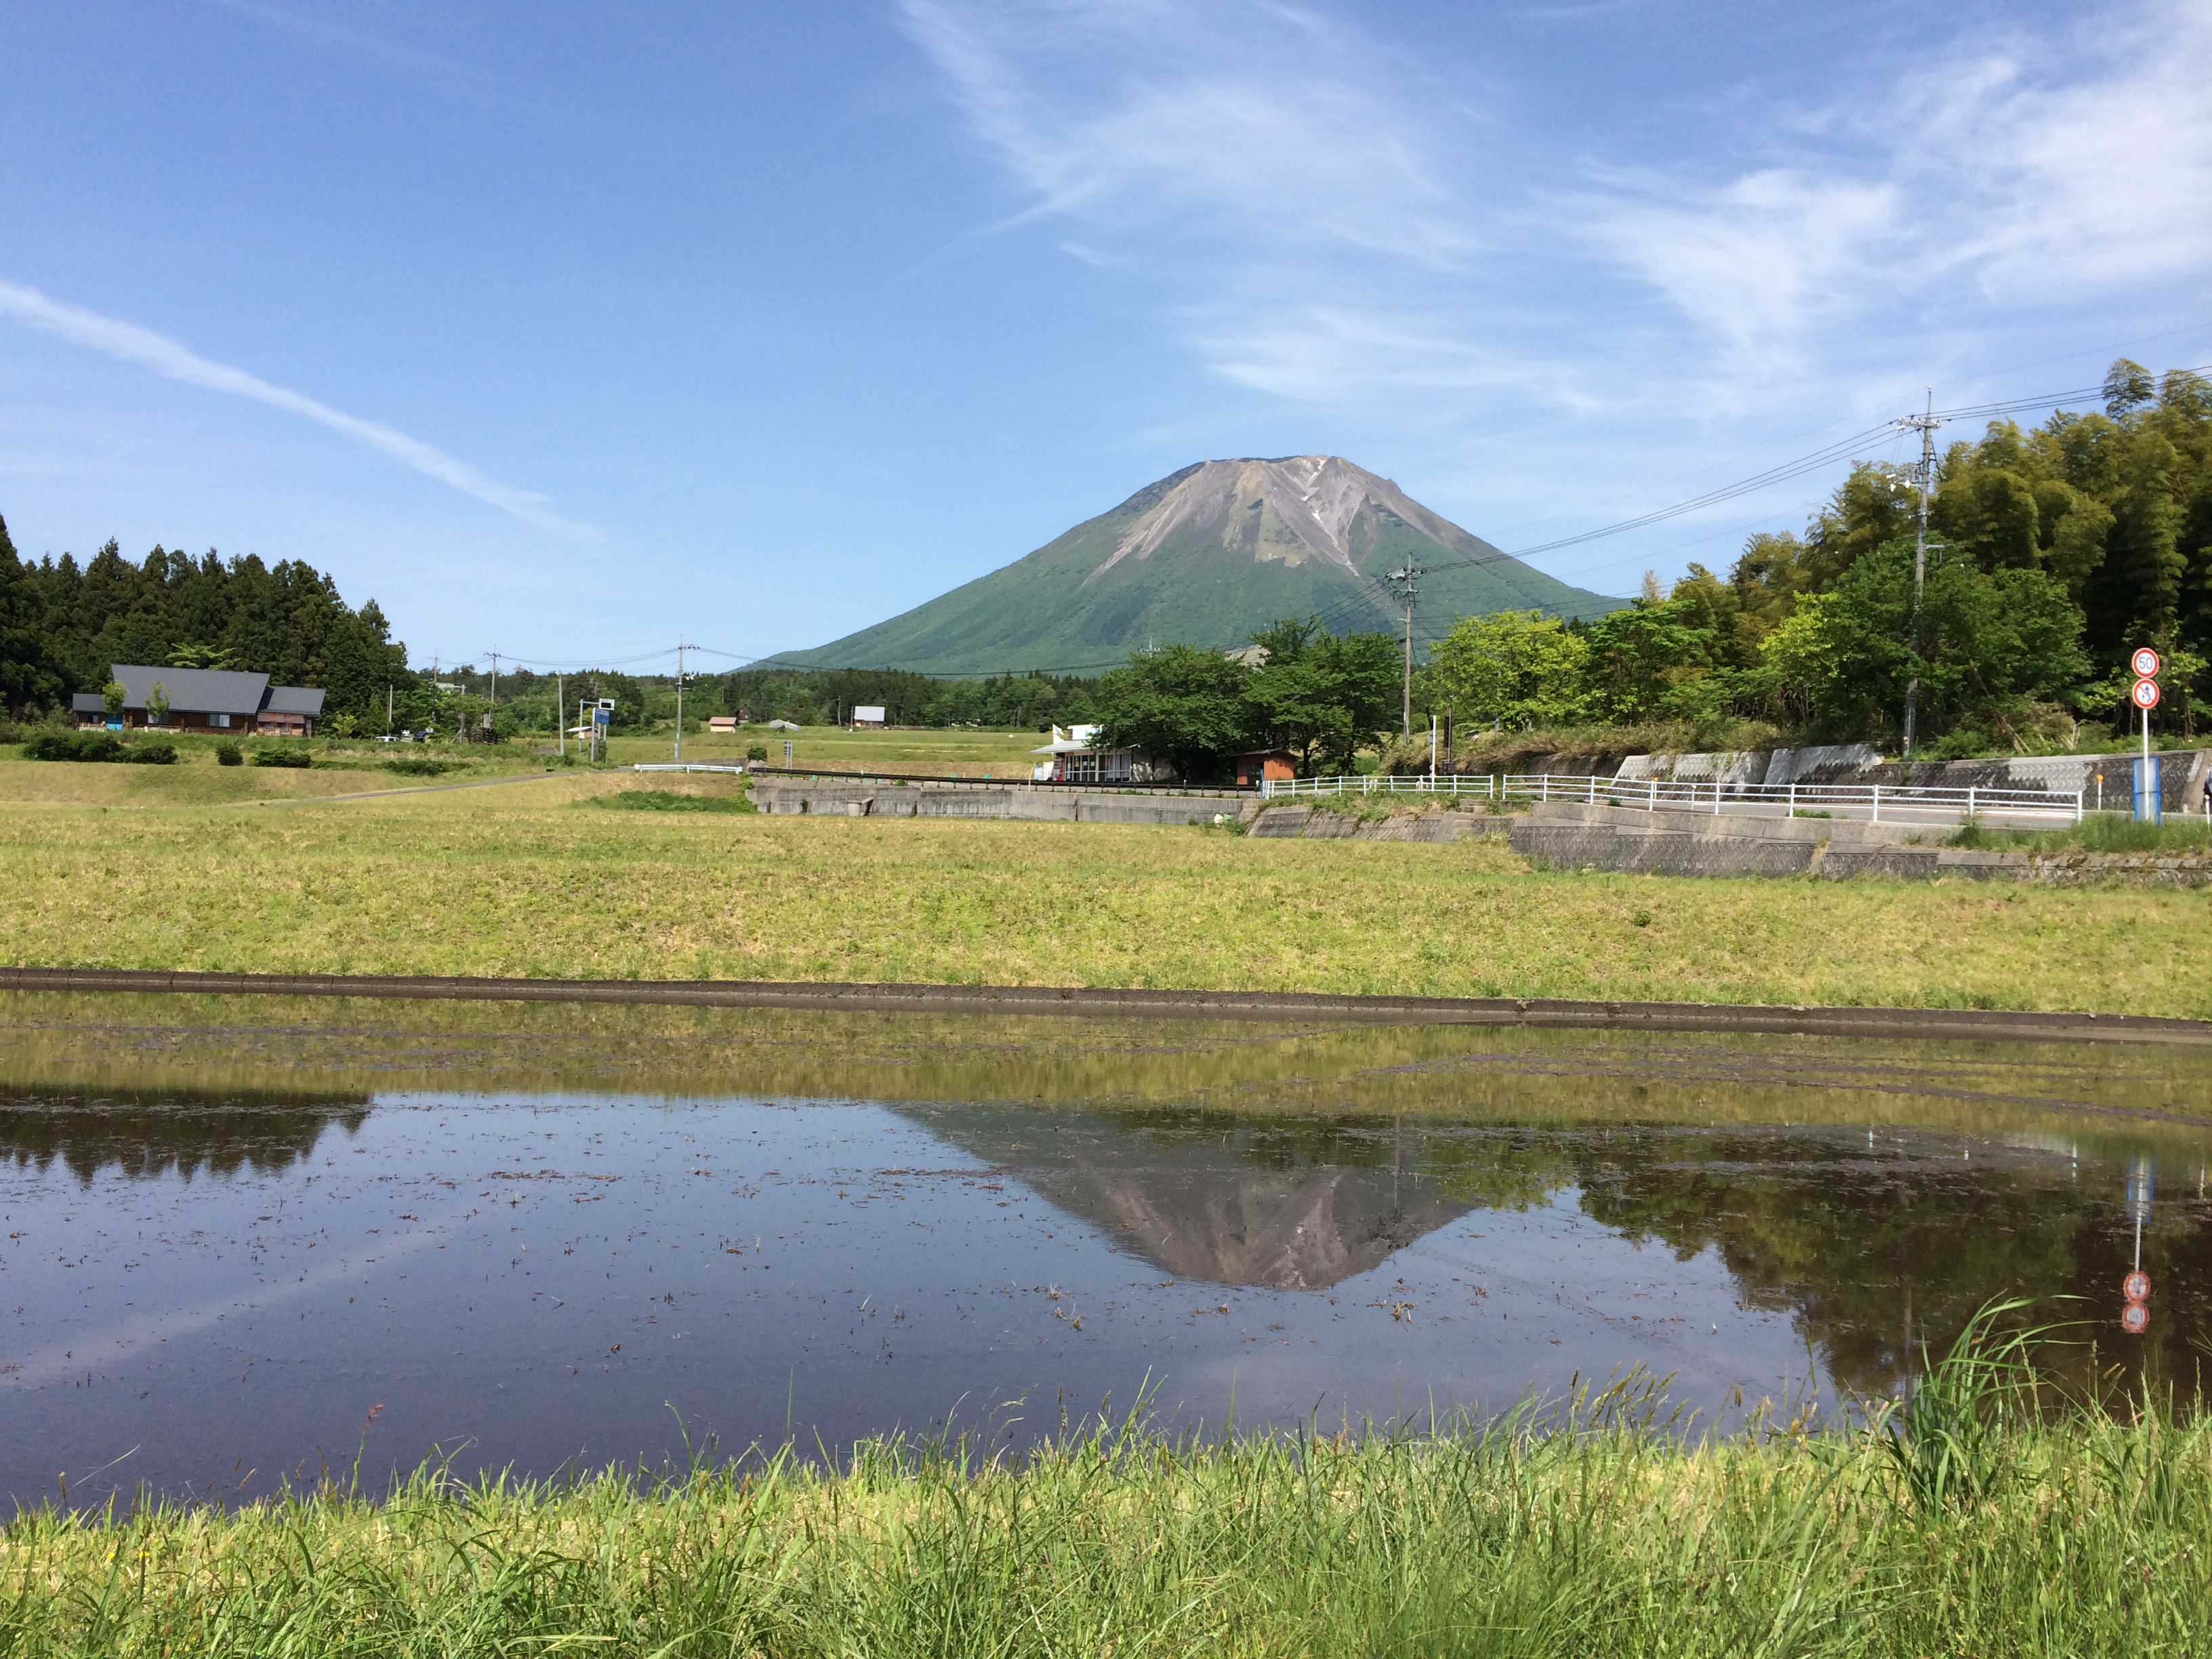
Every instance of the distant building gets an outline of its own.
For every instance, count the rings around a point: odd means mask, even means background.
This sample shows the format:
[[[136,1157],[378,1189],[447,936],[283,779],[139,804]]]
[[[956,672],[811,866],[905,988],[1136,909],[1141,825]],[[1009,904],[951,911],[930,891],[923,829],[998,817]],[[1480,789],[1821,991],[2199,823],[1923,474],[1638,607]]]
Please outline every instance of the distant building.
[[[321,715],[326,695],[322,689],[273,685],[263,673],[115,664],[111,676],[126,692],[119,715],[109,715],[102,692],[80,692],[72,696],[72,711],[81,726],[155,727],[167,730],[311,737]],[[158,685],[167,708],[156,718],[148,702]]]
[[[883,728],[885,725],[885,708],[881,706],[860,705],[851,710],[851,725],[855,727]]]
[[[767,722],[768,729],[791,732],[797,732],[802,729],[799,724],[779,719]]]
[[[1236,781],[1238,787],[1256,787],[1264,781],[1287,781],[1296,777],[1295,758],[1288,750],[1277,749],[1243,753],[1236,757]]]
[[[1168,763],[1146,757],[1131,749],[1102,749],[1092,746],[1099,727],[1095,724],[1078,724],[1063,730],[1056,725],[1052,727],[1052,742],[1030,752],[1048,757],[1033,769],[1034,781],[1103,784],[1172,781],[1175,770]]]
[[[714,734],[734,734],[739,724],[739,717],[735,715],[718,715],[708,718],[706,724],[708,732]]]

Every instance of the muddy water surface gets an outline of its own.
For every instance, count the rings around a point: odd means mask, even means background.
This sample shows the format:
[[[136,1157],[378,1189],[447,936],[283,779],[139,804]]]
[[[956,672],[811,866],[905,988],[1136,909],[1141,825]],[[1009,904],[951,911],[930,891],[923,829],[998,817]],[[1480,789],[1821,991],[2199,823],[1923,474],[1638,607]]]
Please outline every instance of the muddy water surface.
[[[1484,1411],[1642,1365],[1717,1420],[1813,1386],[1826,1401],[1889,1394],[1988,1297],[2025,1293],[2081,1322],[2074,1370],[2193,1389],[2212,1327],[2205,1166],[2212,1153],[2212,1054],[2184,1048],[1959,1045],[1097,1020],[974,1020],[21,996],[0,1006],[0,1493],[16,1502],[134,1489],[249,1495],[361,1463],[373,1481],[430,1455],[533,1474],[794,1438],[809,1447],[952,1424],[1016,1443],[1144,1394],[1159,1422],[1213,1428]],[[2154,1282],[2147,1332],[2123,1330],[2121,1279],[2139,1258]]]

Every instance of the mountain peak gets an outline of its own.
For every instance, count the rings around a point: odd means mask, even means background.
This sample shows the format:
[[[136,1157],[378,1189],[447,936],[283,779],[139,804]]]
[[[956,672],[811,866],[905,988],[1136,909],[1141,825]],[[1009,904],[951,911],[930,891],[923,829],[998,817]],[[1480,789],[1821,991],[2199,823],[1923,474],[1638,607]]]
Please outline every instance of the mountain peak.
[[[817,649],[778,659],[797,666],[894,668],[977,676],[1010,671],[1094,672],[1149,644],[1181,642],[1229,648],[1282,617],[1320,615],[1333,631],[1395,627],[1396,613],[1376,578],[1408,560],[1433,567],[1423,592],[1415,635],[1434,637],[1457,615],[1534,607],[1555,615],[1596,617],[1625,603],[1571,587],[1516,561],[1407,496],[1395,483],[1338,455],[1207,459],[1168,475],[1025,557],[892,619]]]
[[[1332,563],[1358,580],[1364,579],[1352,544],[1353,526],[1363,508],[1379,507],[1397,515],[1438,545],[1448,545],[1452,527],[1405,496],[1395,483],[1336,455],[1304,455],[1273,459],[1243,458],[1206,461],[1181,475],[1164,496],[1136,520],[1086,580],[1097,578],[1127,558],[1145,559],[1182,535],[1215,538],[1225,548],[1249,551],[1259,562],[1279,559],[1292,568],[1311,557]]]

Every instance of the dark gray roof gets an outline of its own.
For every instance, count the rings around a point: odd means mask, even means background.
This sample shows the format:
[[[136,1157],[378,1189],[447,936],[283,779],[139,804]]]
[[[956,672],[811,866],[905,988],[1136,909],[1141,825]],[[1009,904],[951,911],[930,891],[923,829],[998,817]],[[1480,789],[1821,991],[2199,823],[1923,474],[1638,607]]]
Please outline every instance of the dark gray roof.
[[[223,713],[249,716],[260,711],[269,684],[269,676],[264,673],[150,666],[116,663],[111,667],[113,678],[125,686],[125,708],[143,711],[149,690],[157,681],[163,686],[170,708],[178,713]]]
[[[299,714],[319,719],[327,694],[322,689],[272,685],[267,690],[263,706],[264,713]]]
[[[271,685],[265,673],[150,666],[116,663],[112,676],[125,688],[125,707],[129,710],[144,711],[148,694],[157,681],[164,687],[170,708],[176,713],[226,714],[249,716],[264,712],[319,718],[327,695],[322,689]],[[102,693],[82,692],[73,695],[72,709],[80,714],[97,714],[105,708]]]

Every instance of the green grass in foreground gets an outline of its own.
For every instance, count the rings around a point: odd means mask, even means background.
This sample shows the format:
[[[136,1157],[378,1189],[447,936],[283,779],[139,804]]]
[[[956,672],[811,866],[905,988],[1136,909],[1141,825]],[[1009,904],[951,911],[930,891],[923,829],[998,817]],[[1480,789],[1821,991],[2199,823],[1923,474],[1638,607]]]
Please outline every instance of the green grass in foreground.
[[[1905,1410],[1856,1430],[1816,1431],[1798,1421],[1689,1448],[1654,1429],[1632,1392],[1601,1396],[1561,1425],[1532,1419],[1418,1437],[1304,1435],[1197,1447],[1102,1422],[1016,1464],[934,1444],[865,1443],[834,1472],[781,1456],[638,1480],[614,1472],[564,1485],[447,1482],[427,1469],[376,1504],[335,1489],[233,1512],[169,1505],[108,1516],[26,1512],[0,1532],[0,1655],[20,1656],[606,1654],[612,1656],[1266,1655],[1837,1656],[2192,1654],[2212,1635],[2212,1425],[2086,1409],[2041,1421],[2026,1414],[2016,1352],[1975,1340],[1979,1320]]]
[[[52,966],[606,978],[831,980],[2105,1010],[2212,1016],[2212,935],[2202,893],[2159,889],[2058,890],[1965,882],[1704,880],[1532,870],[1496,836],[1446,846],[1239,837],[1209,829],[578,810],[575,802],[641,785],[635,775],[566,770],[499,787],[358,800],[101,811],[95,805],[0,804],[0,961]],[[731,780],[671,777],[659,787],[726,795]],[[39,773],[184,773],[190,769],[51,766]]]

